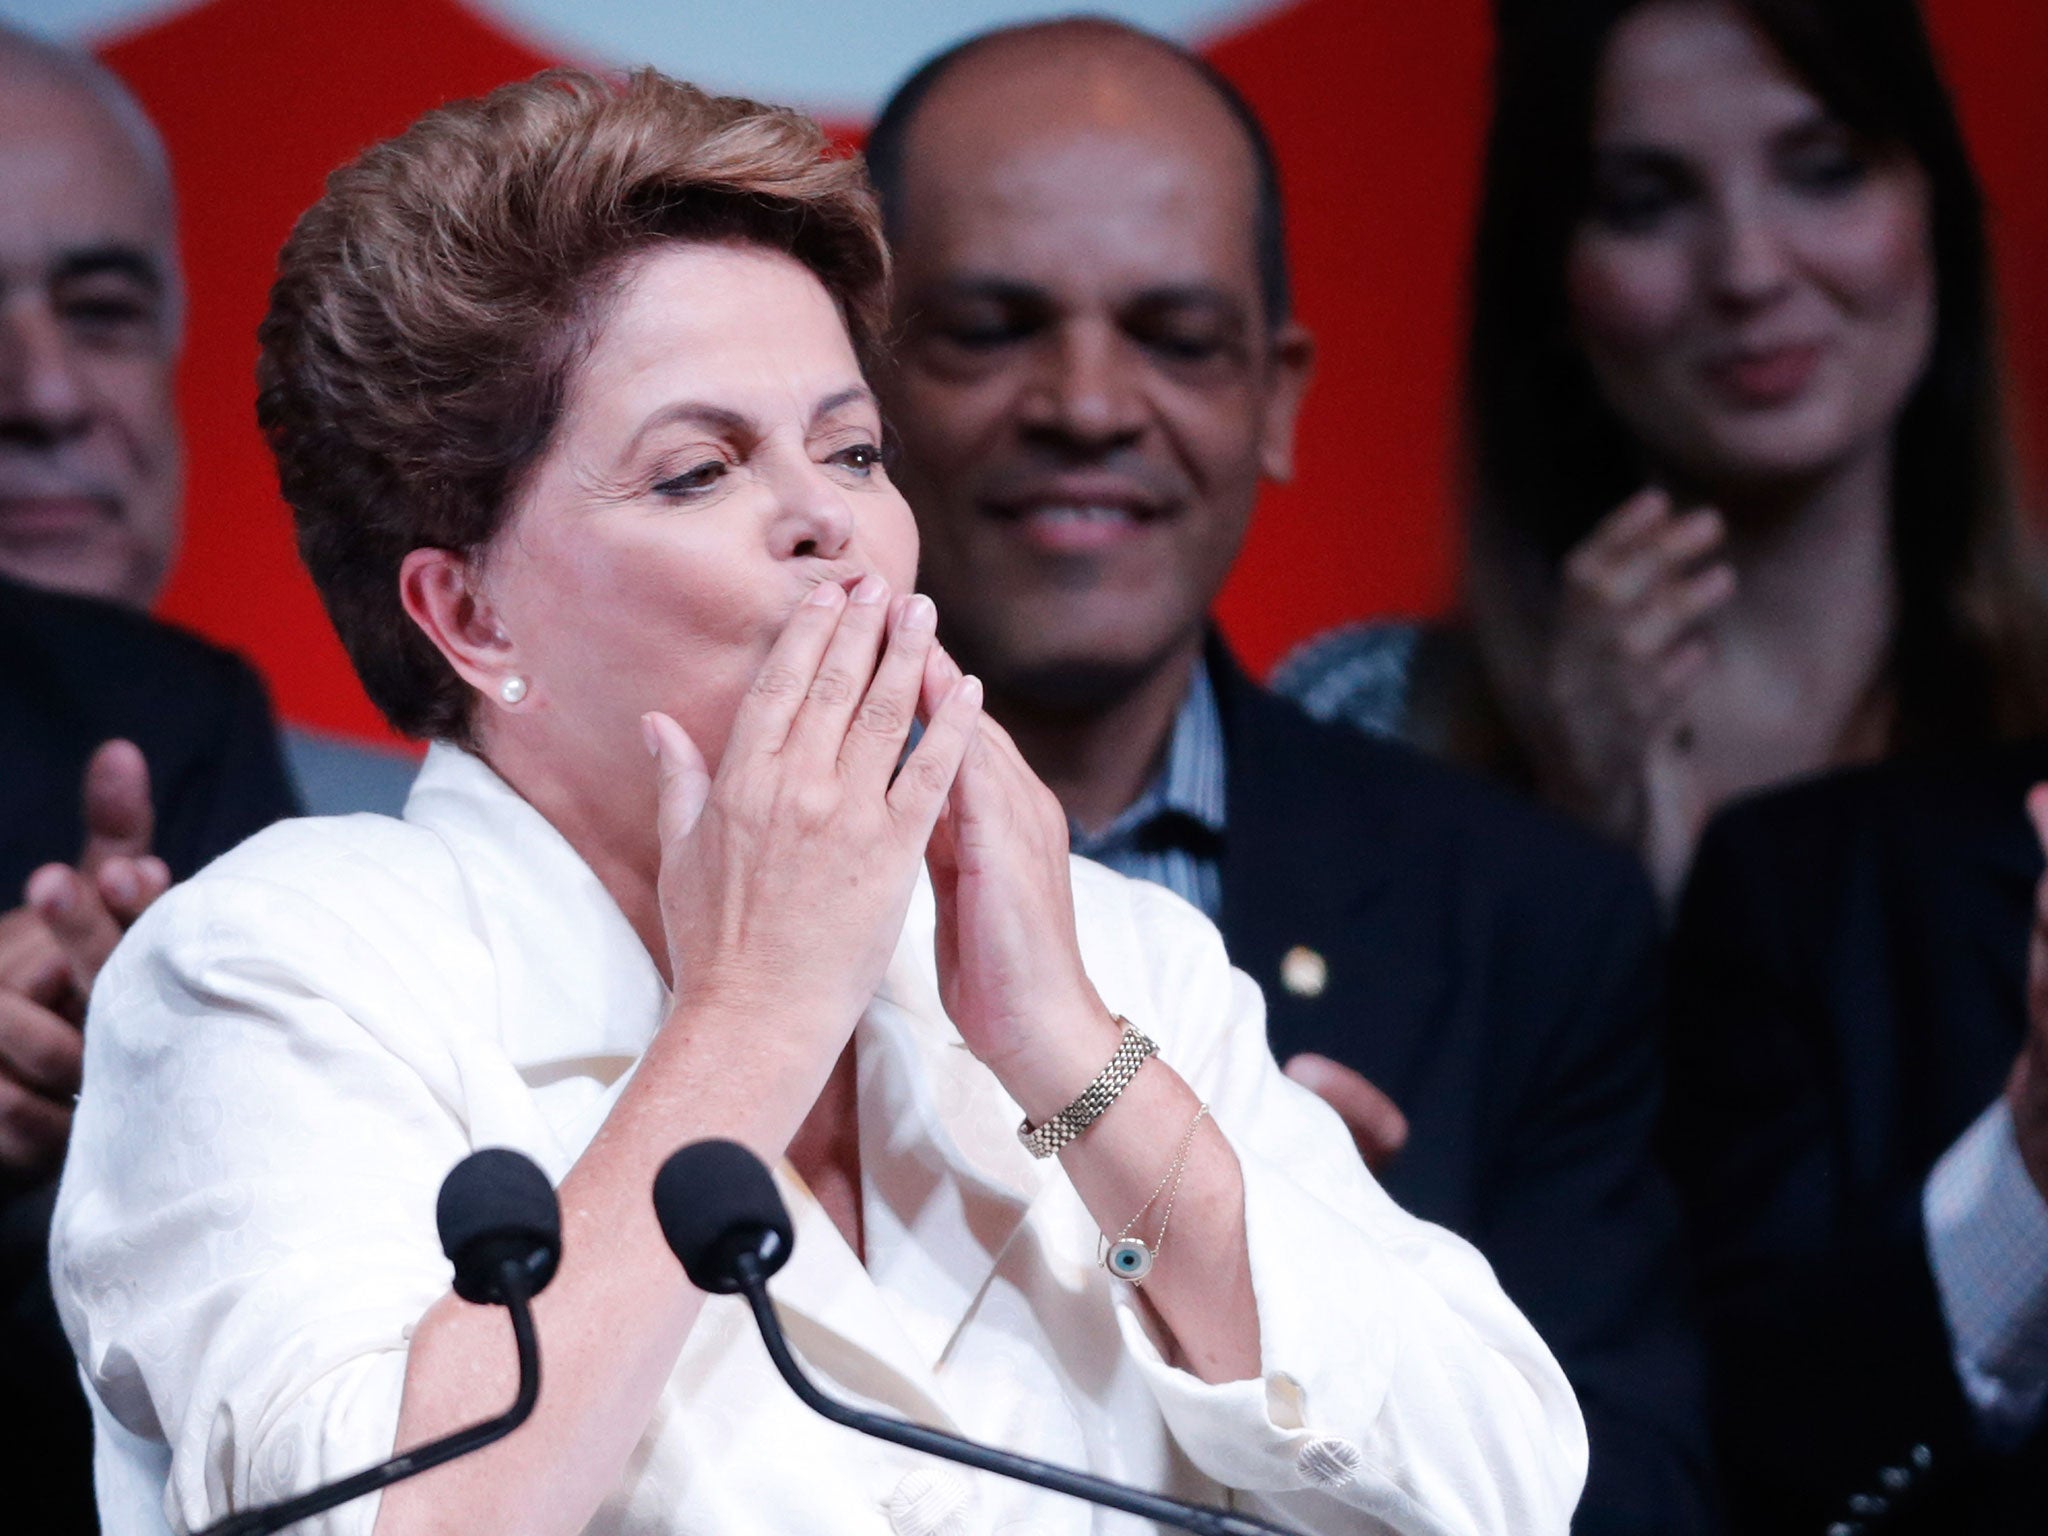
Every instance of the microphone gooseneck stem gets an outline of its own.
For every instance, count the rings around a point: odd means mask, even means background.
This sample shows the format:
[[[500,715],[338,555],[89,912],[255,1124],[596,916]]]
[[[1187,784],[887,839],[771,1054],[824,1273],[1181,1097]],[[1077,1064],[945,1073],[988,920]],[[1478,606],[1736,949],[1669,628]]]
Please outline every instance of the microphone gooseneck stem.
[[[529,1417],[537,1401],[540,1384],[540,1361],[530,1302],[530,1283],[523,1263],[508,1259],[498,1273],[503,1303],[510,1314],[518,1358],[519,1380],[515,1400],[502,1415],[458,1431],[336,1482],[279,1503],[238,1512],[202,1530],[194,1536],[266,1536],[332,1508],[485,1447],[511,1433]]]
[[[945,1432],[852,1407],[826,1395],[806,1375],[792,1354],[767,1292],[766,1276],[756,1255],[741,1252],[733,1266],[754,1314],[771,1360],[792,1391],[808,1406],[834,1422],[892,1443],[1108,1507],[1200,1536],[1297,1536],[1284,1528],[1237,1512],[1171,1500],[1086,1474],[1001,1451]]]

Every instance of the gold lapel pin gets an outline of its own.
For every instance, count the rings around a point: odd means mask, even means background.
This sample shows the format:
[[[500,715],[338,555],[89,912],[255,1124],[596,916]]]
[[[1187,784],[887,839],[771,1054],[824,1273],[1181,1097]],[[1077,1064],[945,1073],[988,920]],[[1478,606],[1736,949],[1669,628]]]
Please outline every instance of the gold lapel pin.
[[[1281,961],[1280,976],[1283,987],[1291,994],[1306,999],[1316,999],[1324,992],[1328,983],[1328,966],[1323,956],[1315,949],[1302,945],[1296,945],[1287,951]]]

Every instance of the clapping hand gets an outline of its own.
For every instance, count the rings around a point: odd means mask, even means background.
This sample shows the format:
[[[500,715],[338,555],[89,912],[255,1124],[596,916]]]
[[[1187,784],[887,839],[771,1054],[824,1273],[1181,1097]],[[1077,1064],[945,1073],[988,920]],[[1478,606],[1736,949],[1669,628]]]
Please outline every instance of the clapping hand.
[[[937,908],[936,954],[941,1000],[969,1046],[1035,1120],[1061,1107],[1094,1076],[1116,1047],[1118,1031],[1085,971],[1077,935],[1066,816],[1057,798],[1029,767],[1007,731],[984,715],[932,834],[927,855]],[[927,666],[923,707],[935,708],[959,674],[953,661],[936,650]]]
[[[1721,557],[1726,528],[1710,509],[1679,513],[1666,493],[1653,487],[1640,493],[1602,521],[1568,557],[1543,680],[1550,748],[1546,787],[1555,799],[1617,840],[1638,846],[1650,817],[1648,771],[1654,745],[1673,730],[1713,655],[1704,628],[1735,592],[1734,569]]]
[[[146,763],[133,743],[117,740],[102,745],[89,761],[82,784],[86,840],[77,865],[48,864],[33,872],[25,888],[25,905],[0,916],[0,1172],[19,1179],[40,1177],[61,1162],[70,1129],[72,1099],[80,1084],[83,1017],[93,981],[122,933],[171,883],[167,867],[149,852],[154,830]]]
[[[850,595],[833,582],[821,585],[796,609],[739,708],[715,773],[679,723],[656,712],[643,721],[659,766],[661,856],[659,898],[677,1004],[721,1018],[789,1020],[805,1036],[799,1050],[823,1066],[832,1063],[878,986],[896,946],[924,850],[980,719],[980,684],[954,676],[942,697],[927,698],[929,725],[915,749],[904,755],[935,642],[933,605],[921,595],[892,600],[883,580],[869,574]]]

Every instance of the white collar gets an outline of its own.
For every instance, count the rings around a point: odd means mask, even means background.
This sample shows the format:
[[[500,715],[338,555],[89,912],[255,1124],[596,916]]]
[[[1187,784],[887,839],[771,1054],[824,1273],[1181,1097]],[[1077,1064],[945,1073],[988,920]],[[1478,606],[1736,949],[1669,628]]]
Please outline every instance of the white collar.
[[[481,759],[449,744],[431,746],[405,805],[405,821],[431,831],[446,844],[462,872],[473,909],[470,916],[491,952],[499,991],[497,1012],[504,1051],[521,1071],[581,1060],[639,1057],[666,1013],[668,994],[654,962],[610,894],[562,834]]]

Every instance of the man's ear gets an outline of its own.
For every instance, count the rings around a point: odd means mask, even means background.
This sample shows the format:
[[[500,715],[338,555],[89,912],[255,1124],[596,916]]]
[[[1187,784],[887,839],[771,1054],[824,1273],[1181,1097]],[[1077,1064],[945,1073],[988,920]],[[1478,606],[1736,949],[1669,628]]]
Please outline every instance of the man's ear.
[[[404,609],[462,679],[486,697],[496,699],[505,678],[521,673],[517,651],[480,581],[473,561],[450,550],[418,547],[405,555],[398,580]]]
[[[1276,330],[1271,341],[1259,446],[1260,470],[1267,480],[1284,484],[1293,477],[1295,437],[1300,410],[1313,373],[1316,346],[1310,333],[1296,321],[1288,320]]]

